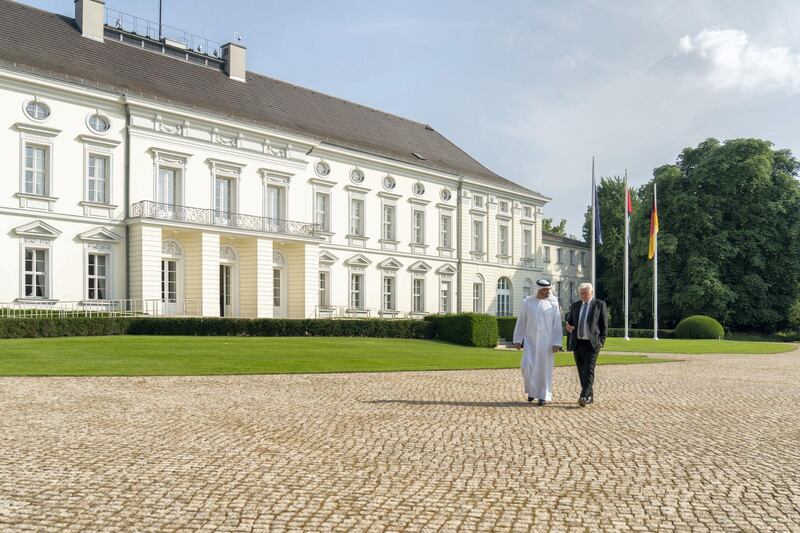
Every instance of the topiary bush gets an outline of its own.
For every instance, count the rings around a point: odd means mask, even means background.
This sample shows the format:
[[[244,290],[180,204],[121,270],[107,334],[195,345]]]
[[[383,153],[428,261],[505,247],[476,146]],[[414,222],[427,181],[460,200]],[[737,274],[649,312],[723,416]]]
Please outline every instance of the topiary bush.
[[[458,314],[433,315],[425,317],[424,321],[434,324],[436,338],[447,341],[468,346],[485,347],[493,348],[497,345],[498,335],[498,325],[497,318],[492,315],[468,313],[456,313]]]
[[[703,315],[692,315],[680,321],[674,330],[676,338],[687,339],[719,339],[723,338],[725,333],[722,325],[717,321],[711,317]]]

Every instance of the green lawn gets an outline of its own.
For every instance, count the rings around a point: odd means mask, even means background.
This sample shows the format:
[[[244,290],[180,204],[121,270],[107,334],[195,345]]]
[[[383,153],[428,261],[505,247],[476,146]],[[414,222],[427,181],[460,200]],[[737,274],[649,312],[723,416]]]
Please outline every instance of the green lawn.
[[[436,341],[363,338],[318,337],[173,337],[122,336],[118,337],[86,337],[0,340],[0,375],[95,376],[247,374],[388,371],[499,368],[516,368],[520,361],[520,352],[465,347]],[[610,356],[602,356],[599,364],[615,364],[657,362],[661,360],[636,355]],[[573,365],[571,353],[561,353],[556,356],[556,366]]]
[[[787,352],[795,350],[797,345],[790,343],[705,340],[661,339],[657,341],[644,338],[633,338],[627,341],[621,338],[608,338],[604,350],[615,352],[671,353],[686,354],[720,353],[729,354],[767,354]]]

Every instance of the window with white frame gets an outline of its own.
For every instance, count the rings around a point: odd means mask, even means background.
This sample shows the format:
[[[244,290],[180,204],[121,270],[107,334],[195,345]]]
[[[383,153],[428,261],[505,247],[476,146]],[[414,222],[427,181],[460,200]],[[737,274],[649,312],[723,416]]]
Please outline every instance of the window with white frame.
[[[529,229],[523,229],[522,236],[523,234],[522,245],[522,254],[523,258],[532,258],[532,231]]]
[[[271,219],[280,220],[287,218],[285,212],[285,187],[279,186],[272,184],[268,184],[266,188],[266,217]]]
[[[281,268],[273,268],[273,307],[276,311],[281,308],[282,304],[282,275]]]
[[[160,166],[158,172],[157,202],[171,206],[175,206],[180,205],[181,200],[180,195],[180,186],[182,170],[177,168]]]
[[[563,250],[560,248],[556,248],[556,263],[558,264],[562,264],[563,262],[563,253],[562,255]]]
[[[235,180],[229,177],[223,176],[215,176],[215,208],[217,214],[228,215],[234,211],[235,201]]]
[[[329,279],[330,273],[326,271],[319,271],[319,300],[318,304],[320,308],[325,308],[329,307]]]
[[[49,297],[49,271],[48,258],[49,250],[38,248],[28,248],[26,247],[24,251],[24,298],[40,298],[45,299]]]
[[[323,231],[330,232],[330,193],[317,191],[315,194],[315,222],[321,229]]]
[[[550,246],[544,246],[543,248],[544,254],[543,261],[547,263],[551,262],[550,251],[551,251]]]
[[[28,117],[35,120],[40,121],[44,121],[50,116],[51,112],[49,107],[45,104],[41,102],[35,100],[27,103],[25,107],[25,112]]]
[[[161,301],[173,303],[177,301],[178,289],[178,283],[177,276],[178,264],[177,260],[171,259],[162,259],[161,264]]]
[[[508,214],[509,212],[509,202],[507,201],[499,201],[499,209],[500,213],[504,214]]]
[[[89,202],[100,203],[104,204],[109,203],[109,190],[110,158],[111,157],[93,153],[88,154],[87,171],[86,200]]]
[[[472,307],[473,313],[483,313],[484,309],[483,304],[483,283],[477,281],[473,282],[472,291]]]
[[[575,250],[571,250],[573,249],[569,250],[569,264],[571,265],[575,265]]]
[[[532,295],[533,291],[533,285],[531,280],[527,279],[526,279],[524,284],[523,287],[523,299],[527,297]]]
[[[395,277],[393,276],[384,275],[383,279],[382,296],[382,309],[385,310],[394,311],[396,308],[395,301],[396,303],[395,292]]]
[[[24,193],[42,196],[49,196],[50,190],[49,147],[26,142],[25,146]]]
[[[586,265],[586,253],[585,251],[581,251],[580,265],[583,267],[587,266]]]
[[[480,195],[473,195],[473,207],[481,209],[484,205],[484,197]]]
[[[109,256],[106,254],[90,253],[87,256],[87,300],[104,300],[108,299],[107,289],[108,277],[108,266]]]
[[[472,252],[483,252],[483,221],[480,219],[474,219],[472,223]]]
[[[524,206],[523,211],[523,216],[526,218],[532,218],[532,214],[533,214],[531,206]]]
[[[425,212],[421,209],[413,209],[412,218],[413,227],[412,228],[412,236],[414,244],[423,245],[425,244],[424,233]]]
[[[383,207],[382,230],[382,238],[385,240],[395,240],[395,220],[396,206],[389,204],[384,204]]]
[[[350,209],[350,234],[356,236],[364,236],[364,220],[365,202],[363,198],[351,198]]]
[[[498,225],[498,255],[504,256],[508,256],[509,247],[508,238],[508,226],[503,224]]]
[[[452,215],[442,214],[440,217],[440,247],[445,248],[451,248],[452,240]]]
[[[511,316],[511,285],[510,280],[506,277],[502,277],[498,279],[496,296],[497,304],[497,316]]]
[[[451,311],[452,289],[452,280],[446,279],[441,281],[440,286],[440,312],[444,313],[448,313]]]
[[[412,278],[412,311],[419,313],[424,312],[424,278],[418,277]]]
[[[350,307],[354,309],[363,309],[364,305],[364,273],[351,273],[350,278]]]

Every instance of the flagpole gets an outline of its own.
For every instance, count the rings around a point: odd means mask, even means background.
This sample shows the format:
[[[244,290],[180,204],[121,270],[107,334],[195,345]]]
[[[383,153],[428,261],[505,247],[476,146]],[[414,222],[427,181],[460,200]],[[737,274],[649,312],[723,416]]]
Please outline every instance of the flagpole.
[[[630,237],[629,220],[630,216],[628,208],[629,196],[627,168],[625,169],[624,190],[625,192],[623,205],[625,221],[624,241],[624,339],[629,341],[629,241]]]
[[[591,200],[592,204],[591,229],[591,252],[592,272],[591,279],[593,290],[597,295],[596,278],[596,226],[595,228],[596,220],[596,196],[595,169],[595,159],[593,155],[592,160],[592,183]]]
[[[654,340],[658,340],[658,243],[658,232],[655,232],[654,237],[654,260],[653,264],[654,280],[653,288],[654,302],[653,308],[654,324]],[[657,212],[657,190],[655,180],[653,193],[654,195],[654,204],[653,209]]]

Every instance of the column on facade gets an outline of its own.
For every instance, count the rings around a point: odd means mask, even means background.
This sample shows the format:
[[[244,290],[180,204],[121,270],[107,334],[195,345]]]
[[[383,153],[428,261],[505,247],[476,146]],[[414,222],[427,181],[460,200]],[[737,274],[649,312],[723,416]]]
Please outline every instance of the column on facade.
[[[240,312],[243,317],[258,318],[273,318],[273,281],[272,272],[273,250],[273,241],[265,238],[251,238],[238,244],[240,271]]]
[[[203,232],[188,232],[181,238],[185,251],[185,268],[186,274],[185,293],[191,309],[196,301],[200,316],[220,316],[220,282],[219,278],[220,250],[220,239],[218,234]]]
[[[318,304],[319,290],[319,248],[317,244],[298,243],[285,245],[284,251],[287,259],[288,285],[288,318],[313,318]]]
[[[154,302],[161,299],[161,269],[162,247],[162,231],[160,227],[141,224],[134,224],[129,226],[129,291],[128,298],[135,300],[134,305],[136,310],[145,307],[144,301]]]

